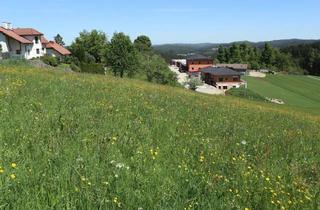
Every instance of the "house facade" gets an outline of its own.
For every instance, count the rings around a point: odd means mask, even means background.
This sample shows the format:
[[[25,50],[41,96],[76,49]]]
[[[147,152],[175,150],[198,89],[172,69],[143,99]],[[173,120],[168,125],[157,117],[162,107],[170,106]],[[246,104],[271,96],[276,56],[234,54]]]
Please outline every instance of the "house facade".
[[[241,73],[238,72],[228,68],[220,67],[207,67],[209,68],[205,68],[201,69],[201,75],[205,83],[214,86],[219,89],[226,90],[233,88],[238,88],[242,85],[246,85],[245,81],[241,81]]]
[[[67,49],[60,45],[58,46],[52,42],[49,42],[44,36],[44,34],[32,28],[12,28],[11,23],[3,23],[3,25],[0,29],[0,42],[2,55],[12,58],[31,59],[35,58],[39,58],[46,55],[60,55],[56,57],[62,58],[61,57],[70,55],[71,54]],[[48,54],[47,51],[49,49],[50,53]]]
[[[192,55],[188,55],[186,61],[187,70],[189,74],[197,74],[201,72],[199,71],[203,68],[209,67],[213,66],[213,59],[210,58],[202,55],[194,54]]]

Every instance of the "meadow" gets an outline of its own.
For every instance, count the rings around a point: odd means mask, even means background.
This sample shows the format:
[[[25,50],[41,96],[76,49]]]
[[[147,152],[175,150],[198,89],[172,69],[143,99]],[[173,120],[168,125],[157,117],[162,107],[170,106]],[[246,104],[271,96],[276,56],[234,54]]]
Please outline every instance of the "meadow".
[[[269,75],[265,78],[260,78],[246,77],[245,80],[248,81],[248,88],[252,91],[257,93],[265,97],[281,99],[286,103],[286,105],[293,109],[304,111],[312,113],[320,114],[320,93],[319,89],[320,85],[320,79],[317,77],[300,76],[286,75]]]
[[[230,97],[200,95],[180,88],[155,85],[136,80],[91,75],[40,70],[23,66],[0,66],[0,209],[182,209],[312,209],[320,209],[320,116],[297,111],[293,112],[290,108]]]

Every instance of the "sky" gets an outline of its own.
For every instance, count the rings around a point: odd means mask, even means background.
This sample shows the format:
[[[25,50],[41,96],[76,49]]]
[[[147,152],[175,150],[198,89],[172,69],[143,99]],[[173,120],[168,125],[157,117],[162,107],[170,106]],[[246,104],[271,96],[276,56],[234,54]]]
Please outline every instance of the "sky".
[[[114,32],[123,32],[127,34],[133,39],[142,34],[149,36],[154,44],[177,43],[223,43],[235,41],[262,41],[291,38],[312,39],[320,39],[320,0],[200,0],[82,0],[34,0],[26,2],[21,0],[0,0],[1,5],[0,22],[6,21],[12,23],[14,27],[31,27],[43,32],[48,39],[52,39],[58,33],[62,35],[66,43],[70,44],[78,35],[80,31],[96,29],[104,31],[110,39]]]

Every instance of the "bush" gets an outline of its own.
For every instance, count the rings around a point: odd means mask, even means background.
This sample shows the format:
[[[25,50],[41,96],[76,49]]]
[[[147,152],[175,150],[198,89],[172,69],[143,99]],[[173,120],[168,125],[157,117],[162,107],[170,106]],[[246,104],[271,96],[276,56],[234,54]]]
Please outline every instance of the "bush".
[[[46,64],[51,66],[56,67],[59,65],[59,60],[55,57],[50,56],[46,55],[42,57],[41,56],[41,60]]]
[[[139,55],[139,62],[141,70],[140,70],[142,74],[145,74],[146,79],[150,82],[158,83],[159,84],[170,85],[174,86],[177,85],[177,75],[169,69],[164,59],[157,55],[151,55],[153,56],[145,55]]]
[[[81,63],[80,66],[80,72],[86,73],[101,74],[105,74],[105,70],[103,64],[99,63]]]
[[[193,77],[186,83],[189,85],[189,89],[194,90],[194,91],[198,88],[196,87],[202,85],[202,83],[198,78],[194,77]]]

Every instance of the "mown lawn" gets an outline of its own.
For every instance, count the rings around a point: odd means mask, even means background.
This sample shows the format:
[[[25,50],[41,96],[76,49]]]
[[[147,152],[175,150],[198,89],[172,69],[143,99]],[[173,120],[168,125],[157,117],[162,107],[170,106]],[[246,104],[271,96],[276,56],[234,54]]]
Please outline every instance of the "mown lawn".
[[[244,79],[248,81],[248,88],[253,91],[265,97],[277,98],[285,101],[286,105],[296,109],[300,109],[312,113],[320,114],[320,80],[319,80],[305,76],[276,75],[275,75],[271,76],[267,76],[266,78],[259,78],[247,77]]]
[[[297,112],[291,113],[291,109],[228,97],[215,97],[196,94],[183,89],[154,85],[140,81],[90,75],[41,71],[24,67],[0,67],[0,208],[11,209],[220,209],[320,209],[320,118]]]

